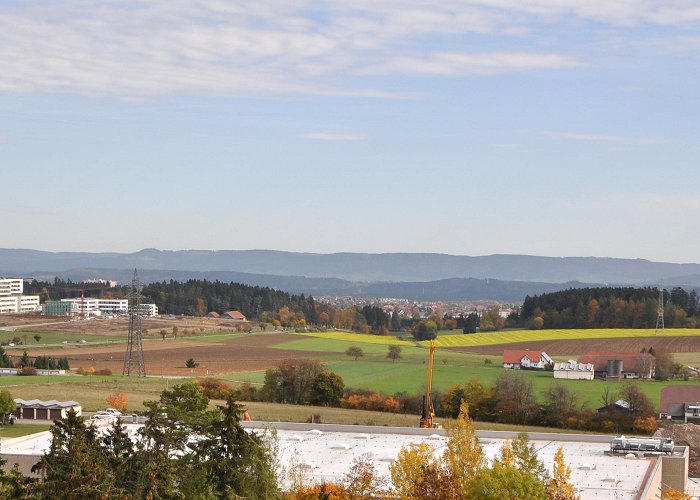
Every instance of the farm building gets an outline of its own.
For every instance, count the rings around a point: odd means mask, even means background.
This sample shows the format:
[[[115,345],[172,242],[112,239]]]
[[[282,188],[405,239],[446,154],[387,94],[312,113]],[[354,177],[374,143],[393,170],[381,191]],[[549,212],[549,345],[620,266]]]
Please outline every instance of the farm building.
[[[700,423],[700,387],[692,386],[667,386],[661,390],[660,412],[662,417],[674,420],[681,420],[685,422]]]
[[[595,378],[616,379],[652,379],[655,373],[655,357],[648,353],[630,353],[608,352],[592,352],[584,355],[579,358],[577,362],[586,364],[589,363],[594,364]]]
[[[234,310],[232,311],[228,311],[224,313],[219,316],[223,319],[231,319],[235,320],[246,321],[247,320],[245,316],[239,311],[238,310]]]
[[[220,314],[219,313],[215,311],[211,311],[205,316],[208,318],[216,318],[214,319],[220,318]]]
[[[16,397],[15,402],[17,406],[14,414],[17,419],[34,420],[56,420],[61,418],[65,418],[68,410],[73,409],[79,415],[81,415],[82,409],[81,404],[75,401],[60,402],[55,400],[43,401],[35,399],[33,400],[24,400]]]
[[[553,360],[544,351],[524,350],[504,350],[503,357],[503,367],[510,369],[545,369],[549,365],[553,364]]]
[[[594,379],[594,366],[590,363],[585,364],[579,363],[573,360],[569,360],[568,362],[555,363],[553,372],[554,378],[565,379],[592,380]]]

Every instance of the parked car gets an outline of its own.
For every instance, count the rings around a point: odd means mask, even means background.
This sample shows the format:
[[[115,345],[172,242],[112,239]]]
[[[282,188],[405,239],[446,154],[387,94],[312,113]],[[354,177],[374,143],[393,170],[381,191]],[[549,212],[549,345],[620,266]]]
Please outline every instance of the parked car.
[[[116,416],[111,414],[102,412],[99,412],[92,415],[91,420],[98,420],[114,418]]]
[[[105,413],[110,415],[116,417],[122,416],[122,413],[119,411],[113,408],[106,408],[106,409],[99,412],[100,413]]]

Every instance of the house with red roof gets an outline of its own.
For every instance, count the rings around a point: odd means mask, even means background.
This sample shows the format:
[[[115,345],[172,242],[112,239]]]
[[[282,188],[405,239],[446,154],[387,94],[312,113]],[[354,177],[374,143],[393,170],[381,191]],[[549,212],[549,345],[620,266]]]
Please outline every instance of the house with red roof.
[[[246,317],[239,311],[237,310],[231,310],[233,311],[228,311],[224,313],[220,316],[222,319],[230,319],[242,321],[247,321]]]
[[[503,357],[503,367],[509,369],[539,369],[544,370],[548,365],[553,364],[552,358],[543,351],[523,349],[525,350],[504,350]]]
[[[655,371],[655,358],[652,354],[646,353],[610,352],[591,352],[581,356],[578,360],[579,363],[589,363],[594,364],[595,378],[618,379],[650,379],[654,377]]]
[[[220,318],[220,314],[219,313],[215,311],[211,311],[205,316],[208,318],[216,318],[214,319]]]

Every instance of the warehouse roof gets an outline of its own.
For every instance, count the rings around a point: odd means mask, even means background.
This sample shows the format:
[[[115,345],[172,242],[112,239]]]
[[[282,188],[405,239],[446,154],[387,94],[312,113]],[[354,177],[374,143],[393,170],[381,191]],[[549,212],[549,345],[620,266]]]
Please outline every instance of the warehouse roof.
[[[25,407],[48,408],[69,408],[77,406],[80,406],[80,403],[70,400],[72,401],[61,402],[56,400],[52,400],[44,401],[36,399],[28,400],[24,400],[20,398],[15,398],[14,400],[16,404]]]

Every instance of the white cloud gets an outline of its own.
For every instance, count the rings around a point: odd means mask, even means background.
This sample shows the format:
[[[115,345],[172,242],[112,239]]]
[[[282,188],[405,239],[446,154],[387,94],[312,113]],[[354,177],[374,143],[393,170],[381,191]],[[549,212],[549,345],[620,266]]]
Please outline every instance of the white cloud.
[[[654,145],[666,143],[667,140],[659,138],[651,138],[615,135],[594,134],[586,133],[556,132],[547,132],[546,136],[554,139],[563,140],[580,141],[616,143],[632,145]]]
[[[302,134],[301,137],[308,139],[326,141],[338,141],[342,142],[353,141],[358,141],[367,139],[366,136],[359,134],[343,132],[323,131],[319,131],[317,132],[311,132]]]
[[[389,74],[401,73],[406,74],[441,75],[445,76],[452,75],[469,74],[486,75],[517,71],[541,69],[569,68],[583,65],[573,59],[565,56],[554,54],[540,54],[516,52],[510,53],[499,52],[497,53],[467,54],[455,53],[437,53],[428,58],[415,58],[401,57],[387,63],[380,67],[370,68],[368,73]]]
[[[38,92],[73,93],[138,98],[172,94],[235,95],[301,94],[396,97],[388,84],[359,84],[367,74],[481,75],[572,67],[583,64],[575,54],[542,52],[542,41],[566,32],[567,23],[601,24],[600,31],[624,31],[626,26],[653,25],[685,27],[700,21],[700,9],[694,0],[659,2],[648,0],[623,0],[615,2],[600,0],[447,0],[432,4],[421,0],[358,0],[354,2],[328,2],[265,0],[242,2],[219,0],[153,0],[148,2],[97,0],[35,1],[0,7],[0,92]]]

